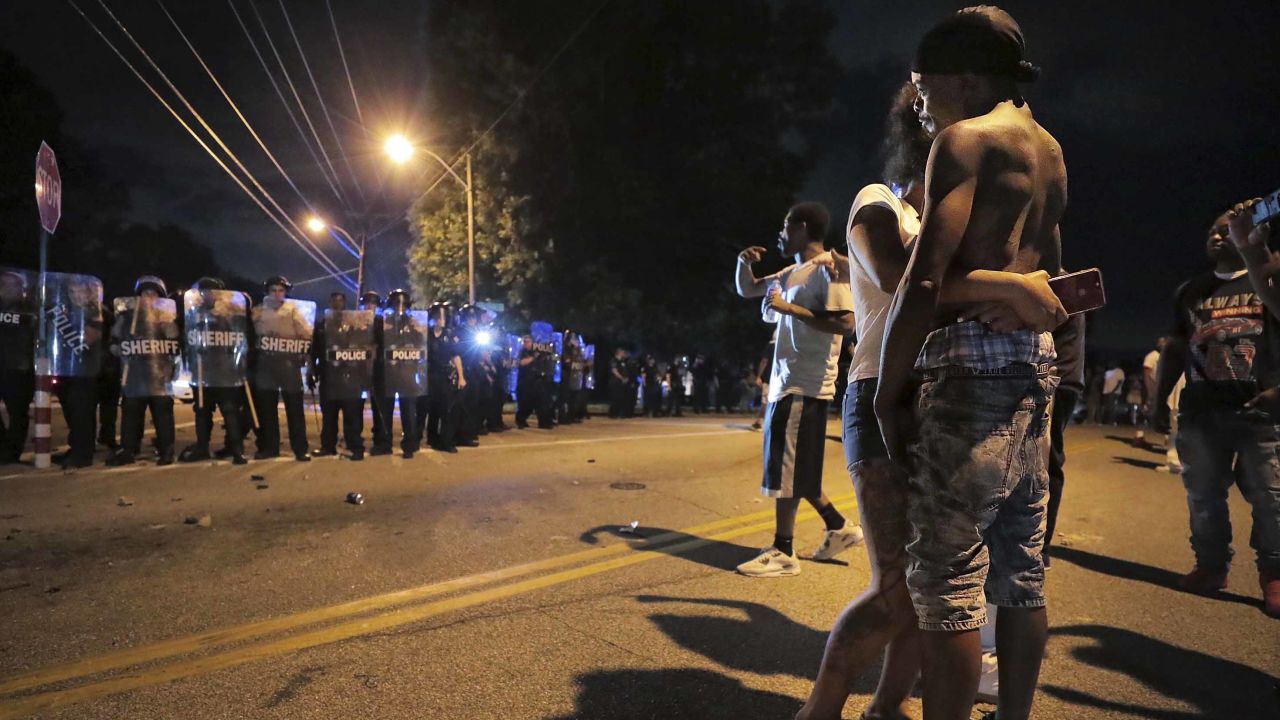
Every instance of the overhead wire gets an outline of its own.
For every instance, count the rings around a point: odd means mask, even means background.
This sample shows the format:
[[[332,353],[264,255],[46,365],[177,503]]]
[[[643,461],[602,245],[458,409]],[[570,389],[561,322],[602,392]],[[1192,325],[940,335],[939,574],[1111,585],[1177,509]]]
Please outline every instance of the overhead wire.
[[[339,202],[345,204],[345,200],[324,167],[320,159],[284,95],[251,33],[235,5],[233,0],[227,0],[229,6],[273,88],[291,121],[321,174]]]
[[[353,103],[360,126],[365,128],[362,112],[356,92],[347,60],[345,54],[340,34],[332,8],[330,0],[325,0],[325,2],[342,64],[348,83]]]
[[[326,103],[311,68],[306,54],[290,18],[284,0],[278,0],[279,6],[313,89],[326,121],[331,131],[340,156],[344,163],[362,204],[367,210],[367,201],[362,187],[351,165],[350,161],[331,117]]]
[[[219,166],[271,220],[318,264],[331,274],[327,277],[342,279],[342,273],[337,271],[336,264],[332,269],[308,248],[297,241],[287,227],[261,201],[236,174],[182,117],[151,83],[138,70],[134,65],[73,0],[66,0],[72,7],[158,101]],[[349,286],[349,282],[342,283]]]
[[[248,4],[258,22],[260,28],[277,62],[289,88],[308,127],[339,191],[343,203],[350,212],[351,204],[346,196],[345,189],[319,135],[282,59],[267,27],[255,3],[251,0]]]
[[[325,260],[330,265],[325,269],[336,270],[337,266],[328,257],[293,220],[292,215],[283,209],[268,190],[261,185],[256,178],[187,99],[129,31],[126,27],[110,9],[104,0],[98,0],[99,4],[111,19],[116,24],[137,50],[197,121],[256,188],[293,227],[297,232],[299,237]]]

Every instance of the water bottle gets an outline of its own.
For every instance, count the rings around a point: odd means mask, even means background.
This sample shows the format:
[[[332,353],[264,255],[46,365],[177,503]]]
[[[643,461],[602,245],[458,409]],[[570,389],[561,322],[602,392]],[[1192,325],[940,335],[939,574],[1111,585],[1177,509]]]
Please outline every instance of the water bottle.
[[[775,324],[779,322],[781,316],[771,305],[771,299],[774,294],[782,291],[781,283],[777,279],[769,281],[762,305],[762,319],[767,323]]]

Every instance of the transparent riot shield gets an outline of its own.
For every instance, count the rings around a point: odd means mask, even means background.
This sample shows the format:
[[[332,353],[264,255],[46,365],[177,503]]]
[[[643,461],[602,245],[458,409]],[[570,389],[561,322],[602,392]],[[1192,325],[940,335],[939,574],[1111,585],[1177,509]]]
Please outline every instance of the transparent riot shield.
[[[93,276],[46,272],[46,295],[43,308],[46,318],[45,338],[51,361],[52,375],[60,377],[97,377],[101,368],[104,336],[103,293],[101,280]]]
[[[383,342],[381,363],[383,367],[385,393],[389,396],[398,394],[402,397],[417,397],[427,394],[427,366],[428,312],[420,310],[398,312],[391,308],[387,308],[382,311]]]
[[[112,345],[118,349],[122,365],[122,395],[129,398],[163,396],[170,393],[170,385],[176,374],[181,349],[180,334],[177,322],[177,306],[174,300],[166,298],[148,299],[141,297],[115,298],[114,305],[116,321],[112,336]]]
[[[238,291],[203,289],[192,289],[184,293],[184,361],[190,374],[192,387],[235,387],[243,385],[246,379],[248,345],[249,301],[246,295]]]
[[[34,372],[34,355],[36,328],[36,307],[38,300],[38,273],[18,269],[0,268],[0,369],[30,373]]]
[[[267,297],[262,304],[252,308],[251,315],[254,332],[254,368],[253,379],[255,387],[263,389],[277,389],[289,392],[301,392],[303,388],[303,369],[307,366],[314,336],[316,305],[311,301],[288,299],[279,301]]]
[[[374,364],[376,356],[375,310],[337,310],[325,309],[324,316],[321,380],[321,394],[323,399],[359,399],[363,392],[372,389]]]
[[[585,365],[584,374],[584,387],[589,390],[594,390],[596,386],[595,377],[595,344],[587,344],[583,346],[583,353]]]

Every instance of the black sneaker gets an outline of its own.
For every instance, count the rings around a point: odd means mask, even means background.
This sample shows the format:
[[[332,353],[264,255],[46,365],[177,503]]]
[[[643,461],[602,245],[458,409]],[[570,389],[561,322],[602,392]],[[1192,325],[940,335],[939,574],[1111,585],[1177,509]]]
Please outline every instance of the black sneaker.
[[[234,453],[228,448],[224,447],[212,453],[214,458],[221,459],[228,459],[233,457]]]
[[[196,445],[190,445],[179,454],[178,461],[185,463],[210,460],[211,456],[207,448],[202,448]]]
[[[380,446],[374,446],[369,452],[369,456],[380,456],[389,455],[393,452],[390,447]]]
[[[121,450],[113,453],[106,458],[105,465],[109,467],[116,467],[130,465],[135,462],[134,456],[130,453]]]
[[[481,443],[477,440],[469,440],[461,443],[462,446],[467,447],[479,447]]]
[[[299,462],[310,462],[312,458],[310,455],[304,452],[305,453],[295,453],[295,460]]]
[[[260,450],[254,454],[254,460],[266,460],[280,457],[280,452],[271,452]]]
[[[402,451],[402,457],[405,459],[413,459],[415,452],[411,450]]]
[[[165,466],[172,465],[175,460],[172,451],[167,452],[162,452],[159,456],[157,462],[157,466]]]
[[[364,450],[353,450],[348,459],[352,461],[363,461],[365,456]]]
[[[312,454],[313,457],[326,457],[335,456],[338,454],[336,449],[329,449],[321,448]]]
[[[248,463],[248,460],[242,455],[234,455],[232,458],[232,465],[244,465]]]

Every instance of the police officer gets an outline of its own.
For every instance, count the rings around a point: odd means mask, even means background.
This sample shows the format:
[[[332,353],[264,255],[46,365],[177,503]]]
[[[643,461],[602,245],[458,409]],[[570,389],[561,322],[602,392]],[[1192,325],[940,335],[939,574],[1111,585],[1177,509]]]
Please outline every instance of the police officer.
[[[643,415],[651,417],[658,417],[662,411],[662,392],[663,374],[660,370],[656,359],[651,353],[647,353],[644,358],[643,369]]]
[[[683,407],[685,396],[685,381],[688,374],[688,356],[679,356],[672,361],[668,372],[669,392],[666,413],[664,414],[677,417],[683,417]]]
[[[421,438],[419,408],[425,384],[419,384],[419,360],[408,359],[408,354],[419,356],[426,353],[421,334],[425,329],[420,327],[411,310],[411,296],[404,289],[395,289],[388,294],[383,314],[380,359],[378,364],[382,366],[382,393],[379,410],[386,433],[385,445],[375,443],[371,455],[390,454],[394,412],[398,396],[402,433],[401,449],[404,459],[411,459],[420,446]],[[388,358],[389,353],[397,353],[405,359]]]
[[[101,300],[101,286],[97,279],[86,276],[69,276],[55,298],[56,311],[72,319],[63,331],[54,326],[49,342],[59,344],[59,350],[52,356],[73,357],[74,370],[68,366],[66,374],[61,374],[56,358],[54,371],[57,375],[55,388],[68,428],[68,451],[52,458],[66,469],[88,467],[93,461],[95,434],[95,410],[97,403],[97,386],[106,331]],[[76,344],[85,349],[82,353],[66,352],[64,343]]]
[[[382,363],[379,361],[374,363],[373,384],[368,393],[371,408],[372,422],[372,448],[386,448],[386,453],[390,452],[390,433],[383,421],[382,403],[385,392]],[[383,334],[381,313],[382,297],[376,291],[365,291],[360,298],[358,306],[360,310],[374,310],[374,331],[375,357],[381,359]]]
[[[522,429],[529,427],[527,421],[530,414],[536,414],[539,429],[554,429],[554,423],[552,415],[552,380],[554,369],[554,348],[547,343],[536,343],[531,335],[527,335],[522,338],[522,347],[518,360],[518,382],[517,386],[518,404],[516,419],[516,427]]]
[[[627,351],[621,347],[617,347],[610,363],[609,391],[610,403],[608,418],[620,418],[624,416],[624,410],[626,406],[628,387],[630,379],[627,363]]]
[[[464,392],[467,386],[466,372],[455,341],[448,327],[451,319],[450,306],[448,302],[437,302],[430,307],[431,327],[428,343],[428,391],[427,442],[435,450],[452,453],[457,452],[457,430],[459,393]]]
[[[0,399],[4,404],[9,420],[7,428],[0,419],[0,465],[18,462],[24,448],[29,426],[29,409],[34,397],[35,383],[34,364],[35,306],[34,289],[24,274],[13,271],[0,271]]]
[[[301,368],[310,353],[310,344],[314,331],[313,321],[309,324],[296,305],[286,302],[292,285],[284,276],[270,276],[265,282],[263,304],[253,311],[255,331],[255,358],[253,400],[258,413],[257,451],[254,460],[272,459],[280,456],[280,427],[277,408],[283,399],[290,445],[296,460],[302,462],[310,461],[303,396]],[[263,342],[270,339],[263,335],[267,318],[282,334],[280,338],[294,341],[307,340],[307,346],[303,355],[288,349],[276,353],[263,347]]]
[[[503,414],[504,406],[510,397],[510,381],[512,362],[507,336],[498,320],[496,314],[490,318],[488,325],[490,336],[490,357],[493,367],[494,377],[490,393],[486,401],[485,424],[488,431],[494,433],[504,432],[510,428],[504,422]]]
[[[342,415],[343,438],[352,461],[361,461],[364,457],[364,443],[362,438],[364,402],[360,391],[369,389],[366,383],[371,379],[366,370],[361,382],[359,371],[347,371],[347,366],[337,364],[337,360],[329,357],[329,352],[363,353],[370,358],[374,349],[370,343],[353,343],[353,347],[338,347],[337,343],[343,325],[347,302],[345,293],[335,292],[330,295],[329,314],[316,322],[316,336],[313,345],[313,366],[307,382],[312,391],[319,385],[322,420],[319,450],[315,456],[337,456],[338,414]],[[372,326],[367,324],[364,336],[366,340],[372,340]]]
[[[196,443],[183,449],[179,456],[180,462],[193,462],[211,459],[210,442],[213,425],[213,413],[215,406],[222,415],[226,430],[226,449],[234,465],[241,465],[247,462],[243,454],[243,436],[240,423],[239,399],[243,391],[243,382],[232,380],[230,376],[239,372],[228,367],[227,378],[195,389],[194,411],[196,426]],[[194,284],[193,290],[205,291],[207,296],[202,301],[217,309],[217,315],[233,321],[228,328],[244,327],[243,306],[225,304],[226,286],[220,278],[203,277]],[[185,328],[188,343],[192,342],[192,333],[197,330],[189,326]],[[239,318],[232,318],[232,313],[241,314]]]
[[[468,447],[478,447],[484,424],[483,401],[486,397],[481,394],[490,392],[492,384],[479,378],[483,372],[481,366],[481,352],[486,349],[491,338],[487,330],[480,325],[480,309],[468,303],[462,307],[459,313],[461,323],[455,336],[467,383],[459,392],[457,445]]]
[[[117,441],[117,422],[120,410],[122,368],[120,357],[109,352],[103,354],[101,368],[97,378],[95,390],[95,402],[97,406],[98,422],[97,443],[113,453],[121,447]],[[104,340],[108,348],[113,344],[112,335],[115,318],[110,307],[104,305],[102,309],[104,329],[106,333]]]
[[[175,424],[173,410],[173,399],[167,390],[175,372],[180,343],[176,309],[168,299],[166,286],[160,278],[148,275],[140,277],[135,283],[133,305],[119,313],[112,328],[110,349],[111,355],[120,359],[125,370],[122,376],[123,404],[120,448],[106,460],[106,464],[113,466],[132,464],[140,452],[145,414],[149,409],[155,430],[159,466],[174,463]],[[168,307],[160,307],[162,299]]]
[[[585,404],[584,399],[584,373],[585,365],[580,341],[576,333],[566,329],[563,335],[563,352],[561,362],[561,386],[558,410],[561,424],[574,424],[582,422],[582,408]]]

